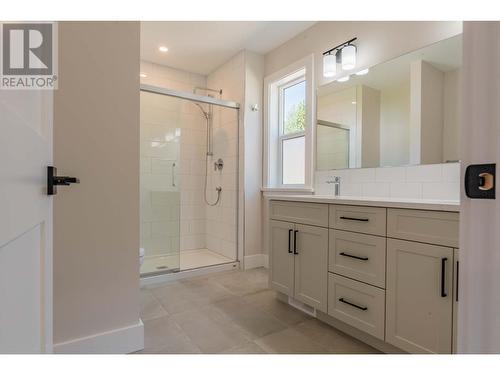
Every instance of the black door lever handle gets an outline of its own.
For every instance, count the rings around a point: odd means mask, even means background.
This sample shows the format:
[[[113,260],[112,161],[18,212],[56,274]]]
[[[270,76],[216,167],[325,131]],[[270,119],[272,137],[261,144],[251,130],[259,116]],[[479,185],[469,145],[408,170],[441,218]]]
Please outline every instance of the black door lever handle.
[[[57,172],[57,168],[52,166],[48,166],[47,171],[47,195],[53,195],[57,194],[57,186],[68,186],[73,183],[80,183],[79,179],[75,177],[63,176],[56,176]]]
[[[72,183],[78,183],[80,182],[78,178],[65,176],[55,176],[53,179],[53,184],[56,185],[69,185]]]

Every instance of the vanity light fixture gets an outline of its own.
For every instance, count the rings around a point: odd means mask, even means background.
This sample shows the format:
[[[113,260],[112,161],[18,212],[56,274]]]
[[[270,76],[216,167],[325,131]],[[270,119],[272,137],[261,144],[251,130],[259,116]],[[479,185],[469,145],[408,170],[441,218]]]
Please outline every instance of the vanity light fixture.
[[[357,72],[356,75],[360,76],[368,74],[369,70],[368,68],[366,69],[364,69]]]
[[[159,49],[159,51],[164,53],[168,52],[168,48],[165,46],[161,46],[157,49]]]
[[[345,82],[349,81],[350,77],[349,75],[342,77],[336,80],[339,82]]]
[[[349,44],[347,45],[341,49],[341,61],[342,69],[345,70],[351,70],[355,68],[356,64],[356,48],[353,44]]]
[[[343,70],[351,70],[355,68],[356,64],[356,46],[352,44],[358,38],[354,38],[328,50],[323,53],[323,73],[324,77],[330,77],[334,76],[337,72],[337,64],[340,63]]]
[[[333,77],[336,73],[336,64],[337,66],[336,59],[336,54],[333,54],[329,53],[323,56],[323,73],[324,77]]]

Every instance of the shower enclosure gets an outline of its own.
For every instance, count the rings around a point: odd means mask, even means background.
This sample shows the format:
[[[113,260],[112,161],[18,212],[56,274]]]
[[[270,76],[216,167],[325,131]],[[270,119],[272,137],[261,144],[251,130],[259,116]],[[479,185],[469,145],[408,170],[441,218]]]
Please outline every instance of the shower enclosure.
[[[141,231],[141,247],[146,252],[141,269],[141,276],[149,276],[223,264],[237,261],[238,237],[238,154],[239,104],[218,98],[212,92],[217,90],[203,89],[208,95],[181,92],[148,85],[141,85],[140,157]]]

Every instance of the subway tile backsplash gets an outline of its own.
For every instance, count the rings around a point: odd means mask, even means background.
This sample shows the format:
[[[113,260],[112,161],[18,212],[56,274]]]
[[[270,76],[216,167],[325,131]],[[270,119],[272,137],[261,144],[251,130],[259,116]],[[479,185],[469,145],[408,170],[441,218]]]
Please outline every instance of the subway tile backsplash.
[[[334,195],[334,185],[325,183],[334,176],[339,176],[341,180],[340,196],[346,196],[409,199],[438,200],[447,200],[458,201],[460,197],[460,163],[439,164],[397,167],[352,169],[321,171],[315,171],[315,194],[322,195]]]

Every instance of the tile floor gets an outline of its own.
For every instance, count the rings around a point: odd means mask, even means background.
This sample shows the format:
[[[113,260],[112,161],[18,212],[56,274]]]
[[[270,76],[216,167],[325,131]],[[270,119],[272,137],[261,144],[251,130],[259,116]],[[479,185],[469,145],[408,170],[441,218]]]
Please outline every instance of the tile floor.
[[[261,268],[247,271],[230,271],[184,280],[146,287],[141,289],[142,307],[141,316],[145,326],[145,349],[137,353],[234,353],[243,354],[266,353],[327,353],[358,354],[379,353],[377,350],[303,313],[276,299],[275,293],[267,288],[267,269]]]

